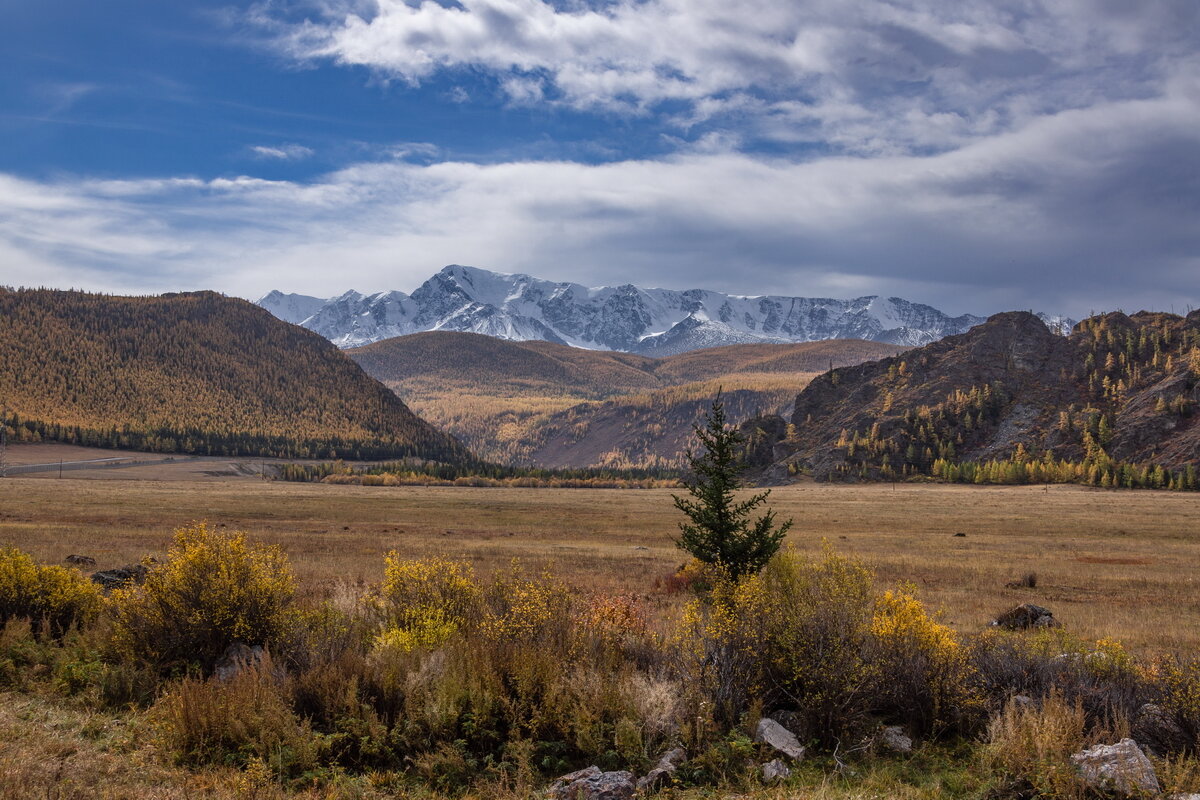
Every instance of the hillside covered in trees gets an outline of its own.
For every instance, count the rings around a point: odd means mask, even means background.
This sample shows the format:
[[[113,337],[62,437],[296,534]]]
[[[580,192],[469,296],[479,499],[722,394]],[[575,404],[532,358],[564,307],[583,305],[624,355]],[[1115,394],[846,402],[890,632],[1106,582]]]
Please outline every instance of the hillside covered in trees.
[[[719,389],[724,389],[727,412],[734,421],[778,410],[792,402],[797,389],[813,376],[830,368],[893,355],[903,349],[894,345],[856,340],[831,340],[797,344],[745,344],[698,350],[660,359],[620,352],[587,350],[543,341],[510,341],[472,333],[437,331],[404,336],[345,351],[369,373],[402,395],[421,416],[456,436],[479,456],[501,463],[549,467],[678,468],[694,422],[701,419]]]
[[[792,419],[794,435],[775,450],[791,450],[785,461],[791,472],[807,472],[820,479],[887,479],[923,474],[957,482],[991,483],[1072,482],[1104,486],[1197,489],[1200,443],[1200,313],[1183,317],[1167,313],[1107,314],[1084,320],[1066,337],[1053,334],[1032,313],[1001,313],[968,332],[877,362],[836,369],[811,381],[797,398]]]
[[[251,303],[206,291],[148,297],[120,297],[71,291],[0,289],[0,398],[11,437],[17,441],[59,441],[84,445],[199,454],[329,458],[391,458],[411,456],[457,463],[469,457],[460,444],[416,416],[390,390],[370,377],[322,336],[281,321]]]

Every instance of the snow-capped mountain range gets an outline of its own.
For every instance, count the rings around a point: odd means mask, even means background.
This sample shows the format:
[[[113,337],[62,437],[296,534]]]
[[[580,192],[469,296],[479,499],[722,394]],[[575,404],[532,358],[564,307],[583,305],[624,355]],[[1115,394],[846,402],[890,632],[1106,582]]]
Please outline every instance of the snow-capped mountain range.
[[[450,264],[409,294],[393,291],[364,295],[353,291],[328,299],[271,291],[256,303],[278,317],[317,332],[344,349],[402,335],[433,330],[474,332],[514,340],[544,340],[592,349],[615,350],[654,356],[666,356],[700,348],[743,343],[781,343],[850,338],[917,346],[967,330],[985,320],[972,314],[951,317],[931,307],[897,298],[869,296],[848,300],[774,296],[738,296],[703,290],[642,289],[632,285],[595,288]],[[1038,315],[1053,329],[1068,332],[1075,322],[1063,318]]]

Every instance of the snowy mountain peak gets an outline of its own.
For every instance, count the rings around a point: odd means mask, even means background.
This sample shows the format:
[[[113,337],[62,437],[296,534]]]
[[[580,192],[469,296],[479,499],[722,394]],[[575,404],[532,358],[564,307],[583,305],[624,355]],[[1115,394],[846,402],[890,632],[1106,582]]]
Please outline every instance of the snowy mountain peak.
[[[780,343],[852,338],[916,346],[967,330],[985,319],[970,315],[951,317],[931,307],[894,297],[865,296],[848,300],[777,296],[730,295],[706,290],[643,289],[631,284],[592,288],[569,282],[554,282],[523,274],[500,273],[463,265],[447,265],[408,295],[394,290],[365,296],[353,291],[328,300],[272,291],[257,303],[279,317],[323,334],[340,347],[358,346],[391,337],[431,330],[468,331],[517,340],[545,340],[594,349],[615,350],[664,356],[703,347],[754,342]],[[1073,321],[1040,314],[1049,327],[1068,330]]]

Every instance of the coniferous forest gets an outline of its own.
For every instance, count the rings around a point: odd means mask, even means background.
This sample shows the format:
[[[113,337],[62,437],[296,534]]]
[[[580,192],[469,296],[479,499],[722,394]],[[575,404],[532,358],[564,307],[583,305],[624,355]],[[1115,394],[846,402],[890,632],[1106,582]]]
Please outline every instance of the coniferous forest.
[[[456,463],[466,458],[466,451],[452,438],[414,415],[395,394],[374,380],[321,336],[281,321],[248,302],[206,291],[148,297],[127,297],[38,289],[0,289],[0,392],[11,439],[20,442],[55,441],[91,446],[203,455],[370,459],[414,456]]]

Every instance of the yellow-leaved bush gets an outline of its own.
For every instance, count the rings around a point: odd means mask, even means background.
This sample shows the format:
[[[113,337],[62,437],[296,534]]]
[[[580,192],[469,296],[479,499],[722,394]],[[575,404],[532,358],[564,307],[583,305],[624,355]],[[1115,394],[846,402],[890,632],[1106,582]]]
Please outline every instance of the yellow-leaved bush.
[[[908,588],[900,591],[886,591],[877,601],[871,627],[875,650],[873,659],[882,678],[876,700],[878,708],[905,722],[913,730],[924,733],[951,726],[969,726],[983,715],[985,706],[968,650],[954,631],[936,621]]]
[[[417,649],[433,650],[443,645],[470,620],[478,617],[481,592],[470,564],[438,557],[425,559],[404,559],[395,550],[386,555],[384,581],[379,592],[385,619],[385,628],[375,640],[375,647],[382,650],[394,649],[407,652]]]
[[[56,565],[48,566],[38,565],[29,554],[14,548],[2,548],[0,552],[0,630],[11,619],[28,618],[34,635],[39,635],[44,631],[55,637],[60,636],[73,626],[85,624],[96,616],[102,606],[102,599],[96,586],[76,570]]]
[[[686,683],[703,688],[703,696],[719,725],[734,725],[750,709],[792,711],[804,721],[806,735],[830,745],[863,732],[873,718],[899,722],[921,732],[971,723],[983,704],[976,691],[969,654],[953,631],[935,621],[910,592],[875,593],[872,572],[856,559],[839,556],[827,548],[822,556],[813,560],[789,548],[780,552],[760,573],[735,583],[715,586],[710,603],[696,601],[685,608],[676,643]]]
[[[248,542],[241,532],[218,532],[201,523],[176,530],[174,543],[164,563],[151,570],[144,584],[114,591],[110,597],[114,620],[113,641],[119,652],[128,657],[163,668],[211,667],[232,642],[241,642],[250,645],[270,645],[284,636],[291,621],[290,607],[296,589],[288,558],[278,546]]]

